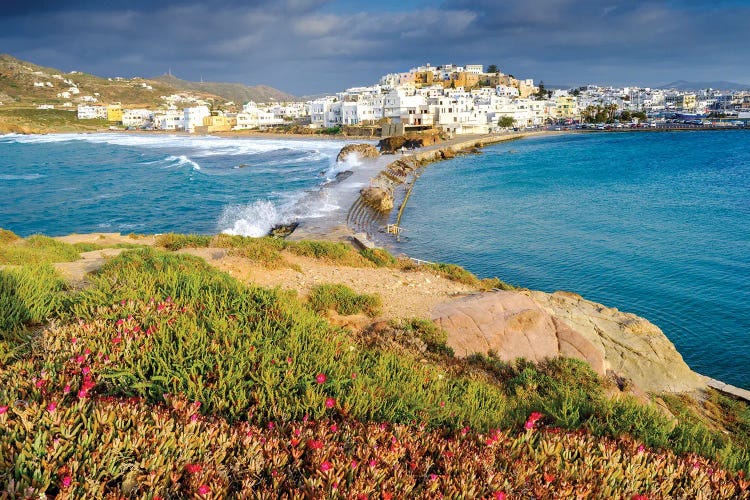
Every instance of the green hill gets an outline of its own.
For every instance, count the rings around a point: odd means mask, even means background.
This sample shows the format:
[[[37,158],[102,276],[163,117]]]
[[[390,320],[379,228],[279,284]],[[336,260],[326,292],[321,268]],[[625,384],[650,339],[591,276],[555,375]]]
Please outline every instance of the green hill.
[[[164,83],[181,90],[210,93],[221,97],[236,104],[241,105],[250,100],[257,102],[280,101],[280,102],[297,100],[298,99],[294,96],[269,86],[261,85],[249,86],[239,83],[209,82],[193,82],[182,80],[172,75],[165,74],[154,78],[152,80]]]

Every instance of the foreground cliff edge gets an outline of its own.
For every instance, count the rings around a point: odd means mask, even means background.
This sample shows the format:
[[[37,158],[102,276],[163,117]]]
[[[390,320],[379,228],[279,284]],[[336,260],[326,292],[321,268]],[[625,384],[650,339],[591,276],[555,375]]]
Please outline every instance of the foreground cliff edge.
[[[585,498],[678,497],[748,498],[750,419],[748,406],[704,387],[661,332],[646,320],[593,303],[571,293],[546,294],[513,288],[496,279],[481,280],[453,265],[418,266],[379,249],[357,251],[347,243],[182,235],[131,237],[111,234],[21,239],[0,231],[0,482],[10,496],[55,495],[75,497],[109,494],[148,497],[172,495],[216,497],[272,494],[281,490],[314,497],[435,497],[500,498],[570,496]],[[526,360],[514,360],[511,349],[525,349]]]

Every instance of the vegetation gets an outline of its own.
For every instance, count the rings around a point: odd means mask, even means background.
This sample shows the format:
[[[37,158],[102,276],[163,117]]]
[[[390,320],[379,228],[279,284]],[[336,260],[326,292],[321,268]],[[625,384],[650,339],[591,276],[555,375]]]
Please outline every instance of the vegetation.
[[[493,64],[489,65],[486,72],[491,74],[498,73],[499,71],[498,67],[496,64]]]
[[[315,310],[365,311],[377,306],[377,298],[364,297],[340,285],[323,285],[312,292],[309,305],[288,292],[245,285],[192,256],[147,248],[128,250],[105,264],[84,290],[67,290],[48,264],[0,271],[0,318],[11,318],[0,326],[0,483],[9,497],[65,494],[70,497],[137,496],[275,497],[280,489],[296,496],[332,497],[393,496],[513,498],[525,496],[599,498],[646,495],[650,498],[673,497],[748,498],[750,412],[746,405],[720,398],[713,402],[724,428],[711,428],[698,416],[674,420],[655,408],[628,397],[611,397],[613,389],[582,362],[560,358],[536,364],[521,360],[509,363],[489,355],[460,360],[441,350],[446,334],[430,321],[408,319],[396,326],[431,347],[432,357],[367,345],[346,330],[333,327]],[[244,252],[253,247],[247,239],[222,235],[209,242]],[[252,251],[297,244],[267,238]],[[327,257],[337,250],[307,245],[301,251]],[[442,272],[466,278],[459,270],[442,266]],[[46,328],[30,328],[49,319]]]
[[[38,264],[60,262],[69,262],[79,259],[78,249],[72,245],[58,241],[48,237],[37,235],[24,239],[19,238],[11,232],[6,230],[0,230],[0,264],[18,265],[25,264]]]
[[[509,116],[501,116],[498,121],[498,125],[503,128],[511,128],[516,125],[515,124],[515,120],[513,117]]]
[[[313,288],[310,293],[309,299],[313,309],[319,312],[323,312],[332,309],[336,310],[339,314],[348,315],[363,313],[373,317],[380,313],[381,301],[380,296],[365,294],[357,294],[352,290],[344,285],[338,284],[321,284]]]
[[[502,281],[498,277],[480,279],[474,274],[462,267],[454,264],[438,263],[430,263],[422,266],[422,267],[433,271],[444,278],[464,284],[477,287],[483,290],[499,289],[506,290],[513,290],[515,287]]]

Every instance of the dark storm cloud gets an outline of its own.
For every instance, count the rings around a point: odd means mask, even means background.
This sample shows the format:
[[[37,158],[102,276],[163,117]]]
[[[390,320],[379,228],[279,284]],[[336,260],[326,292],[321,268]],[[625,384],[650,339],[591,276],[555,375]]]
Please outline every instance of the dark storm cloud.
[[[0,50],[43,65],[86,71],[107,76],[152,76],[170,70],[181,77],[269,84],[297,94],[324,91],[371,83],[382,73],[401,71],[421,62],[498,64],[504,71],[553,83],[613,82],[663,82],[679,79],[723,79],[750,80],[744,54],[737,45],[744,37],[743,19],[750,19],[750,8],[743,2],[652,1],[616,0],[446,0],[443,4],[423,2],[412,8],[386,1],[379,4],[309,0],[114,2],[80,0],[76,2],[4,2],[0,17]]]

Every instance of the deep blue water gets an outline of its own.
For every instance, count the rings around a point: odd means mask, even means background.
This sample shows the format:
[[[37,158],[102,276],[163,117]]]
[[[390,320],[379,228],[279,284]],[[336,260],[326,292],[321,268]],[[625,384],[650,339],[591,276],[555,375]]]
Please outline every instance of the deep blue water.
[[[228,231],[255,236],[265,234],[274,224],[302,217],[319,217],[337,206],[326,193],[310,197],[309,192],[336,173],[335,156],[345,143],[331,140],[310,141],[125,134],[60,134],[30,136],[0,135],[0,226],[24,236],[36,233],[51,235],[92,232],[157,233],[172,231],[205,233]]]
[[[506,281],[533,289],[574,291],[591,300],[644,316],[663,329],[695,371],[750,389],[750,131],[578,134],[502,143],[486,149],[482,155],[461,157],[429,166],[418,181],[402,218],[406,238],[397,247],[412,256],[428,260],[459,263],[481,276],[497,276]]]

